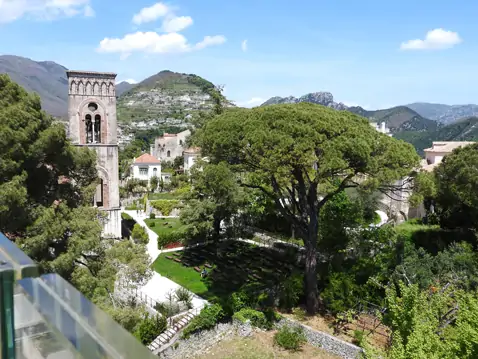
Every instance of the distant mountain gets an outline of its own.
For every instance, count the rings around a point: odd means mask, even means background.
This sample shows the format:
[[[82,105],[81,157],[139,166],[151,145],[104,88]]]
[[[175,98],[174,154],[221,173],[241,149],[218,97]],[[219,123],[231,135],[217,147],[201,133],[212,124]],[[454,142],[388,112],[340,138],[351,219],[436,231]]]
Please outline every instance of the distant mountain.
[[[380,123],[385,122],[387,126],[393,133],[403,131],[424,131],[433,130],[437,128],[436,122],[425,118],[411,109],[405,106],[400,106],[382,110],[370,111],[366,110],[359,106],[348,107],[342,103],[335,102],[332,94],[328,92],[318,92],[307,94],[298,98],[292,96],[288,97],[272,97],[260,106],[289,103],[308,102],[318,104],[340,110],[346,110],[367,118],[372,122]]]
[[[396,138],[401,139],[414,145],[419,154],[423,154],[423,149],[431,147],[433,141],[478,141],[478,117],[471,117],[459,120],[451,124],[443,126],[438,126],[433,130],[419,132],[413,131],[404,131],[395,135]]]
[[[288,104],[293,103],[306,102],[318,104],[339,110],[344,110],[348,108],[342,103],[338,103],[334,102],[333,95],[329,92],[316,92],[307,94],[298,98],[292,96],[286,97],[273,97],[268,100],[261,105],[262,106],[277,104]]]
[[[124,81],[120,82],[121,83],[116,84],[116,95],[119,96],[133,88],[137,84],[132,84],[128,82]]]
[[[447,105],[443,104],[421,103],[413,103],[406,106],[411,108],[422,116],[445,124],[449,124],[454,122],[460,119],[471,117],[478,116],[478,105],[471,104],[463,105]]]
[[[425,131],[437,129],[437,124],[436,122],[423,117],[411,109],[405,106],[399,106],[381,110],[369,111],[358,106],[356,107],[349,107],[347,110],[367,118],[372,122],[380,123],[385,122],[387,127],[390,128],[391,132],[412,131]]]
[[[28,91],[38,93],[41,99],[43,109],[55,117],[67,118],[68,82],[66,75],[66,67],[50,61],[42,61],[38,62],[27,58],[9,55],[2,55],[0,58],[0,73],[5,73],[9,75],[11,79],[19,84]]]

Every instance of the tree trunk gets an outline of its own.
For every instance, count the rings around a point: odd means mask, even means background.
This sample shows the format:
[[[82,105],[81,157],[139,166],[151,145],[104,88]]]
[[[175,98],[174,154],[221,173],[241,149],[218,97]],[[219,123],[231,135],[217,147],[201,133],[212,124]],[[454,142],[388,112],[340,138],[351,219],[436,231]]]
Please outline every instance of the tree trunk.
[[[307,236],[304,240],[305,250],[306,250],[305,265],[305,284],[306,306],[308,314],[315,314],[319,309],[319,301],[317,281],[317,251],[318,229],[318,220],[316,215],[310,216],[310,218]]]
[[[214,238],[217,239],[219,238],[220,234],[220,230],[221,218],[217,216],[214,216],[213,226],[214,234]]]

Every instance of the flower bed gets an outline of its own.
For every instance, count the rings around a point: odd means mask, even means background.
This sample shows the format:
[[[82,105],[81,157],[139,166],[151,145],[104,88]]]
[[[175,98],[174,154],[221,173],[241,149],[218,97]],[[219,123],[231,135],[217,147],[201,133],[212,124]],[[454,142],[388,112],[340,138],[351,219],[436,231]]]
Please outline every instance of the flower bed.
[[[173,242],[171,243],[170,243],[164,246],[164,249],[171,249],[181,247],[184,245],[180,242]]]

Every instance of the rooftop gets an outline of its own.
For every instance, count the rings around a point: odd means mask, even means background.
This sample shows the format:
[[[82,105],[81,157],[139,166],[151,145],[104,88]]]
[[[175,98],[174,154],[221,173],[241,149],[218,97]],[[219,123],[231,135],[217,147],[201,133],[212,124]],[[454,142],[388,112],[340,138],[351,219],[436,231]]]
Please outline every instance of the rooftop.
[[[189,148],[185,150],[184,149],[184,153],[191,154],[199,154],[201,152],[201,148],[197,147],[193,147]]]
[[[74,77],[78,76],[85,77],[92,77],[97,78],[102,77],[111,78],[115,79],[117,75],[116,73],[108,72],[85,71],[73,70],[68,70],[67,73],[67,77]]]
[[[476,142],[464,141],[434,141],[431,148],[425,149],[424,151],[426,152],[451,153],[454,149],[465,146],[470,145],[475,143]]]
[[[160,160],[151,155],[147,153],[145,153],[143,154],[134,160],[133,164],[160,164],[161,162]]]

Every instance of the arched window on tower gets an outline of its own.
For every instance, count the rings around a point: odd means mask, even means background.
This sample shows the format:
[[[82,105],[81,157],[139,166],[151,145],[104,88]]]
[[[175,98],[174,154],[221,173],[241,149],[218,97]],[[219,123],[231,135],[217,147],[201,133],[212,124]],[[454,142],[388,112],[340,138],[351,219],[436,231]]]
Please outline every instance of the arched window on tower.
[[[94,142],[97,143],[101,143],[101,117],[98,113],[96,116],[95,114],[94,132]]]
[[[103,179],[100,179],[100,183],[97,186],[95,196],[95,205],[98,207],[103,207]]]
[[[170,151],[167,151],[167,157],[171,157],[171,155]]]
[[[184,145],[183,144],[183,141],[181,139],[179,142],[180,146]]]
[[[85,117],[85,127],[86,139],[86,143],[92,143],[93,141],[93,124],[92,120],[91,115],[87,114]]]

